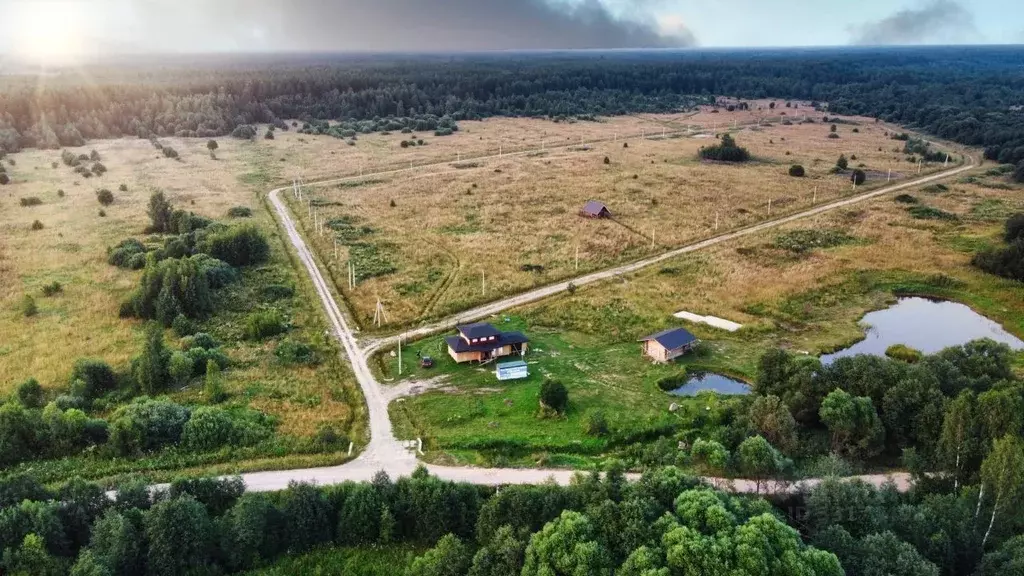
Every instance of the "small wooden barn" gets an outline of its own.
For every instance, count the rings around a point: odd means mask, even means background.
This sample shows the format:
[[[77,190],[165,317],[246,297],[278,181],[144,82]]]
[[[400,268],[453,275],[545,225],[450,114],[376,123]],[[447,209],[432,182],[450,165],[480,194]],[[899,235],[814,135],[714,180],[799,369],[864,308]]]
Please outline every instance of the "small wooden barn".
[[[588,218],[611,218],[612,214],[606,205],[597,201],[591,200],[586,203],[580,212],[580,216]]]
[[[669,362],[689,352],[699,341],[693,334],[682,328],[674,328],[640,339],[643,354],[656,362]]]

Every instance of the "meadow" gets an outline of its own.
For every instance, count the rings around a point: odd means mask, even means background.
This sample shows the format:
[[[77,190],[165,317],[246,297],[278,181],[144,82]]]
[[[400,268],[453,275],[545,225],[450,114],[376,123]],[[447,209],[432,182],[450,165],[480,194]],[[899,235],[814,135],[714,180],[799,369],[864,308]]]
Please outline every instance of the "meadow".
[[[692,113],[572,124],[529,119],[507,120],[462,123],[457,135],[436,139],[412,153],[398,145],[394,154],[415,162],[442,162],[423,169],[356,178],[327,186],[306,188],[303,200],[288,198],[363,330],[371,330],[378,299],[389,313],[385,331],[444,316],[490,300],[669,249],[854,193],[849,171],[861,166],[868,176],[861,190],[917,175],[919,167],[910,163],[893,128],[864,118],[842,119],[833,135],[821,112],[810,112],[813,123],[803,123],[792,109],[793,119],[781,124],[776,110],[773,124],[757,125],[768,113],[768,102],[753,103],[751,110],[713,113],[706,106]],[[698,149],[715,143],[715,128],[729,128],[739,145],[750,150],[752,161],[740,164],[704,162],[698,158]],[[612,213],[612,219],[586,220],[577,214],[589,199],[604,202]],[[532,147],[525,154],[498,156],[500,140]],[[378,137],[370,144],[360,137],[357,147],[381,145],[380,138],[408,141],[405,134]],[[848,171],[832,171],[841,154],[848,159]],[[803,178],[789,175],[792,164],[806,169]],[[941,162],[923,166],[923,174],[941,168]],[[349,264],[355,268],[356,286],[349,283]],[[703,132],[671,134],[701,125]],[[324,225],[319,234],[313,220]]]
[[[776,347],[814,355],[841,349],[864,337],[858,322],[866,312],[884,307],[901,295],[923,295],[958,301],[995,320],[1019,337],[1024,336],[1024,286],[983,273],[969,264],[974,252],[1001,243],[1002,224],[1009,215],[1024,210],[1019,185],[1007,185],[1004,177],[986,175],[988,165],[957,181],[919,187],[901,196],[887,196],[675,259],[614,281],[595,284],[489,319],[497,325],[524,331],[536,346],[525,358],[530,366],[530,379],[498,383],[491,367],[457,366],[447,355],[439,336],[406,345],[402,378],[440,387],[393,403],[390,410],[402,437],[422,437],[430,460],[481,464],[570,465],[638,454],[637,441],[650,442],[660,436],[688,442],[735,415],[730,408],[743,400],[706,395],[682,399],[663,392],[657,383],[690,370],[718,372],[750,382],[757,376],[757,362],[763,353]],[[701,352],[669,365],[654,365],[641,357],[638,338],[672,326],[683,326],[702,339]],[[536,397],[545,378],[560,379],[569,391],[569,410],[560,418],[541,418]],[[744,324],[734,333],[676,319],[671,315],[682,310],[718,316]],[[386,378],[398,382],[397,357],[387,353],[379,356],[378,368]],[[608,425],[607,434],[593,434],[590,421],[599,412]],[[434,357],[437,367],[425,370],[415,365],[416,352]],[[1024,371],[1024,354],[1016,355],[1017,372]]]

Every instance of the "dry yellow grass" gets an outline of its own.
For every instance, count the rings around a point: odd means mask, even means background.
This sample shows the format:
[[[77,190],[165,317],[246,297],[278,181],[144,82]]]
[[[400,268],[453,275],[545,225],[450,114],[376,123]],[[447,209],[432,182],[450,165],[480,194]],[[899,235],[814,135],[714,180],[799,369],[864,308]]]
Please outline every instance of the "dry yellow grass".
[[[492,136],[513,132],[527,138],[546,131],[549,141],[567,142],[612,137],[614,141],[539,150],[540,140],[533,140],[533,153],[464,161],[308,190],[320,219],[352,218],[356,228],[366,226],[374,231],[355,241],[373,244],[381,255],[395,266],[398,272],[364,280],[352,291],[347,287],[348,250],[342,245],[335,259],[334,234],[314,235],[309,206],[292,204],[364,328],[370,325],[378,297],[384,302],[393,325],[444,315],[483,301],[714,235],[717,220],[720,231],[746,226],[767,218],[770,199],[774,216],[853,193],[848,176],[829,174],[841,153],[850,158],[850,169],[865,164],[871,186],[886,182],[890,167],[894,181],[917,172],[898,151],[904,145],[886,136],[890,128],[868,119],[856,119],[859,125],[839,125],[839,139],[828,138],[829,126],[822,123],[742,127],[764,113],[756,109],[747,112],[682,114],[613,120],[606,123],[558,124],[533,120],[500,120],[462,123],[459,136],[443,138],[426,148],[433,156],[417,157],[416,163],[452,161],[451,144],[472,133],[492,145],[476,149],[476,154],[498,153]],[[693,137],[663,137],[657,126],[680,129],[698,120],[719,116],[739,124],[735,137],[755,158],[742,166],[698,162],[697,149],[716,141],[709,134]],[[576,212],[591,198],[608,204],[615,221],[580,219]],[[797,179],[787,174],[792,163],[806,167],[807,177]],[[618,138],[614,134],[639,134],[641,129],[654,136]],[[543,273],[522,271],[528,265],[543,266]]]
[[[142,334],[140,322],[118,319],[118,305],[135,286],[141,273],[116,269],[106,263],[106,248],[127,237],[139,237],[148,220],[145,209],[152,190],[162,189],[174,205],[222,221],[231,206],[246,206],[254,209],[254,222],[276,237],[277,229],[272,217],[264,210],[260,197],[272,183],[282,179],[279,155],[291,149],[295,143],[251,142],[221,139],[216,160],[210,157],[204,140],[167,138],[160,141],[177,149],[182,161],[166,160],[147,140],[127,139],[94,142],[72,152],[87,154],[95,148],[109,172],[99,178],[84,179],[62,164],[53,169],[50,162],[60,162],[60,151],[29,150],[11,156],[17,164],[7,167],[13,183],[0,189],[0,394],[31,376],[50,389],[64,388],[75,360],[84,357],[99,358],[121,367],[140,351]],[[323,421],[342,429],[361,424],[353,407],[362,405],[350,373],[333,352],[317,369],[292,369],[277,364],[271,345],[245,343],[229,344],[226,351],[235,363],[225,374],[228,392],[249,399],[251,405],[279,417],[283,434],[312,435]],[[295,339],[318,340],[331,351],[335,346],[322,337],[324,322],[314,300],[300,297],[307,277],[296,274],[280,239],[272,243],[272,265],[301,289],[291,312]],[[24,294],[33,295],[40,309],[38,316],[25,319],[19,308]],[[55,280],[64,286],[63,294],[43,298],[41,287]],[[104,208],[96,200],[96,189],[111,189],[116,201]],[[43,205],[21,208],[19,198],[39,197]],[[191,388],[175,394],[182,399],[199,399],[200,391]],[[43,230],[30,230],[33,220],[43,222]],[[127,193],[119,190],[121,183],[128,187]]]

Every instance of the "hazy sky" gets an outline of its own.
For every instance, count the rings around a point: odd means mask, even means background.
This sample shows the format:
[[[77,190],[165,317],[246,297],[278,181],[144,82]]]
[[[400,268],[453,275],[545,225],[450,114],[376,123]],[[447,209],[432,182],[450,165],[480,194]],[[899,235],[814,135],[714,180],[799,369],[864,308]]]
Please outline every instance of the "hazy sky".
[[[381,51],[666,47],[826,46],[830,45],[893,44],[1024,43],[1024,3],[1019,0],[681,0],[0,0],[0,52],[45,55],[157,52],[294,51]]]

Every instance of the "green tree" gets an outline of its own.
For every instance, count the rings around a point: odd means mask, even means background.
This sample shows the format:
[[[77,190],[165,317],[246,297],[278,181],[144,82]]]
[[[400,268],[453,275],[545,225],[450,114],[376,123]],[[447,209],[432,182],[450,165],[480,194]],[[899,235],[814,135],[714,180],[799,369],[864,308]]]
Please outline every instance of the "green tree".
[[[142,517],[136,510],[125,513],[114,510],[109,510],[93,525],[90,543],[90,549],[95,561],[106,568],[114,576],[130,576],[143,573],[145,562],[145,550],[143,546]]]
[[[231,416],[224,410],[218,407],[202,406],[194,409],[188,422],[184,425],[181,438],[184,445],[194,451],[201,452],[214,450],[230,442],[232,437],[233,423]]]
[[[527,540],[521,536],[508,524],[500,527],[488,543],[479,549],[473,558],[469,576],[502,576],[519,574],[523,566]]]
[[[996,440],[990,453],[982,464],[981,475],[983,486],[987,486],[989,491],[994,497],[989,523],[981,544],[983,549],[991,534],[998,514],[1005,508],[1009,507],[1013,509],[1018,502],[1024,488],[1024,441],[1018,436],[1008,435],[1003,438]]]
[[[858,186],[864,184],[867,178],[865,171],[859,168],[852,170],[850,178],[851,182]]]
[[[778,396],[770,395],[766,396],[758,396],[751,405],[748,414],[751,423],[758,432],[774,446],[778,447],[784,453],[791,454],[797,447],[797,424],[789,409]]]
[[[333,536],[331,523],[332,509],[322,491],[310,484],[291,482],[284,498],[283,513],[288,545],[287,550],[291,553],[302,552],[331,541]],[[374,516],[379,512],[379,508],[374,508]]]
[[[203,573],[213,568],[211,555],[214,547],[214,527],[208,515],[206,508],[189,495],[185,495],[156,504],[145,516],[145,533],[148,544],[147,574],[154,576],[171,576],[190,573]]]
[[[982,559],[975,576],[1019,576],[1024,575],[1024,535],[1018,535],[1001,544],[998,549],[985,555]]]
[[[884,430],[870,398],[866,397],[855,397],[843,390],[837,388],[823,400],[819,414],[822,421],[828,428],[831,434],[833,451],[863,457],[877,454],[881,448]]]
[[[415,559],[407,572],[407,576],[460,576],[465,575],[470,566],[471,557],[470,552],[464,544],[454,534],[448,534],[439,540],[436,546]]]
[[[176,351],[170,355],[168,362],[168,375],[175,386],[180,387],[184,387],[191,380],[194,370],[193,360],[187,353]]]
[[[266,495],[261,493],[248,493],[243,495],[225,516],[223,522],[223,549],[226,553],[228,566],[233,570],[247,570],[262,565],[276,557],[281,551],[287,537],[284,531],[284,515],[277,509]]]
[[[641,546],[632,551],[618,571],[615,572],[617,576],[670,576],[671,572],[665,565],[663,552],[658,548],[650,548],[646,546]]]
[[[151,228],[153,232],[164,233],[171,231],[171,222],[174,210],[162,191],[155,191],[150,198],[147,213],[151,221]]]
[[[43,407],[45,401],[43,389],[37,380],[33,378],[29,379],[19,384],[16,389],[15,394],[16,399],[23,407],[31,409],[37,409]]]
[[[740,471],[747,477],[755,481],[755,489],[758,494],[764,482],[781,474],[786,466],[784,457],[762,436],[755,436],[746,439],[739,446],[737,451]]]
[[[147,327],[145,345],[141,355],[134,364],[136,380],[145,394],[155,394],[165,389],[167,384],[169,355],[164,344],[162,327],[156,323],[150,323]]]
[[[91,549],[86,548],[82,550],[72,568],[70,572],[70,576],[114,576],[114,573],[98,559]]]
[[[988,390],[978,396],[978,412],[981,421],[982,435],[986,445],[1007,435],[1020,435],[1024,424],[1024,398],[1022,398],[1022,388],[1015,386],[1006,386]]]
[[[608,551],[597,541],[595,529],[587,517],[575,511],[563,511],[559,517],[545,525],[542,530],[533,535],[526,550],[522,576],[542,576],[560,574],[583,574],[597,576],[611,574],[611,561]]]
[[[227,397],[223,385],[223,379],[220,366],[214,359],[207,360],[204,384],[204,393],[208,402],[215,403],[220,403]]]
[[[954,481],[954,490],[958,489],[961,481],[967,479],[978,452],[979,424],[976,412],[975,394],[970,390],[963,390],[948,406],[944,416],[939,443],[939,460],[945,470],[950,471]]]
[[[11,576],[61,576],[63,571],[59,562],[47,550],[43,539],[35,534],[27,534],[18,548],[8,548],[3,557],[3,562]]]
[[[211,139],[207,141],[207,147],[209,151],[211,158],[217,159],[215,154],[219,147],[219,143],[215,140]]]
[[[694,464],[702,474],[715,475],[723,475],[728,462],[729,454],[728,450],[719,442],[712,440],[706,440],[699,438],[693,442],[691,449],[691,458]]]
[[[858,568],[856,573],[866,576],[939,576],[939,570],[934,564],[923,558],[917,550],[911,545],[898,539],[892,532],[887,531],[880,533],[872,534],[864,538],[860,546]]]
[[[836,167],[841,170],[846,170],[848,167],[848,160],[845,156],[841,154],[836,163]]]
[[[542,408],[547,408],[559,414],[564,414],[568,406],[569,399],[567,390],[563,384],[558,380],[546,379],[542,384],[539,396],[539,400]]]

